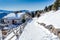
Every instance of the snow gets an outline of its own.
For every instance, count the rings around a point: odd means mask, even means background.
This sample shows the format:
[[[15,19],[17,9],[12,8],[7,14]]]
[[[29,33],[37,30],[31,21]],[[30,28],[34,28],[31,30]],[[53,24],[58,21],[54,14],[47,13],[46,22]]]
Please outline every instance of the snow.
[[[47,24],[45,25],[50,25],[51,24],[56,28],[60,28],[60,22],[59,24],[60,20],[60,10],[59,10],[55,12],[54,11],[48,12],[42,16],[38,19],[38,22],[43,23]],[[40,20],[40,21],[39,22],[39,20]]]
[[[59,40],[57,36],[56,36],[52,33],[50,33],[50,31],[44,28],[44,27],[37,23],[38,18],[34,18],[32,22],[27,24],[22,34],[19,39],[20,40]]]
[[[4,40],[9,40],[9,38],[10,38],[14,35],[16,35],[12,32],[11,34],[7,36]],[[15,40],[16,38],[16,36],[11,39],[11,40]]]
[[[10,17],[15,17],[15,14],[13,13],[11,13],[9,14],[3,18]]]
[[[6,16],[4,16],[4,18],[13,19],[19,18],[24,14],[26,13],[21,12],[23,13],[18,13],[17,15],[19,16],[16,17],[15,13],[11,13]]]
[[[36,18],[32,18],[34,19],[30,22],[28,22],[28,23],[25,27],[23,32],[19,38],[19,40],[60,40],[57,36],[52,33],[47,29],[45,28],[41,25],[36,22],[42,23],[46,23],[44,24],[48,25],[52,24],[55,28],[60,28],[59,25],[60,27],[60,22],[59,24],[60,20],[60,10],[56,11],[56,12],[52,10],[53,11],[47,12],[40,17],[38,18],[34,17]],[[7,37],[10,37],[11,35],[15,35],[12,33],[11,32],[10,36]],[[15,37],[12,39],[15,40],[17,38]],[[15,17],[15,16],[14,15],[14,17]],[[8,40],[8,39],[7,38],[7,40]]]

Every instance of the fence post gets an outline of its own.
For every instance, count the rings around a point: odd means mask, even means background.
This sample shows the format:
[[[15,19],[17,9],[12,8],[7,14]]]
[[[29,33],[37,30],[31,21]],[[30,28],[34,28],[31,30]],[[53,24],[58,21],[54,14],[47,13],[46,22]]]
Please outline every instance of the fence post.
[[[2,35],[2,31],[0,29],[0,40],[3,40]]]

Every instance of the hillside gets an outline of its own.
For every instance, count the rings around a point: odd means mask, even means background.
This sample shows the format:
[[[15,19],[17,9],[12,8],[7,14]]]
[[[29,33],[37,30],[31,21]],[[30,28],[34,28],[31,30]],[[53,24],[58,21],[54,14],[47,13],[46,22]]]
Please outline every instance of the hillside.
[[[59,22],[60,17],[59,19],[60,11],[60,10],[56,11],[57,12],[53,11],[47,12],[45,14],[38,18],[35,17],[35,19],[34,17],[32,22],[27,24],[22,34],[19,39],[20,40],[60,40],[58,37],[58,36],[55,35],[48,30],[49,29],[44,28],[44,26],[42,26],[36,22],[44,23],[48,25],[52,24],[54,26],[59,27],[60,23],[59,24],[60,20]]]

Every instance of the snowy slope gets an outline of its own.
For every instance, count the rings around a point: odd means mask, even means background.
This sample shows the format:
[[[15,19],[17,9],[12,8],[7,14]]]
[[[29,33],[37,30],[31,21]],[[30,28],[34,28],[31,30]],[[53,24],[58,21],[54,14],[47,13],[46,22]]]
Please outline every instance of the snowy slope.
[[[50,23],[49,21],[48,23],[46,19],[51,19],[49,17],[51,17],[51,15],[52,15],[56,12],[53,11],[49,11],[51,12],[47,12],[40,17],[39,16],[38,22],[42,23],[46,23],[48,26]],[[48,16],[48,17],[47,17],[47,16]]]
[[[37,23],[38,18],[34,18],[32,22],[27,24],[24,30],[24,31],[20,37],[19,40],[59,40],[57,36],[56,36],[52,33],[51,33],[46,29],[44,27]]]
[[[26,14],[22,12],[23,13],[18,13],[17,15],[19,16],[16,17],[15,13],[11,13],[6,16],[3,17],[5,18],[12,19],[16,18],[20,18],[23,14]]]
[[[53,11],[47,12],[45,14],[38,18],[34,17],[36,18],[33,18],[32,22],[28,22],[28,23],[25,28],[19,39],[20,40],[60,40],[57,36],[52,33],[47,29],[44,28],[44,27],[37,23],[37,22],[44,23],[48,25],[52,24],[54,26],[57,28],[60,28],[59,25],[60,27],[60,22],[59,24],[60,20],[59,22],[60,18],[59,19],[60,15],[60,10],[56,11],[57,12]],[[12,38],[15,40],[16,37]],[[12,33],[11,35],[13,35]],[[12,15],[12,14],[11,13],[11,15]],[[14,15],[14,17],[15,17],[15,16]]]
[[[47,25],[51,24],[56,28],[60,28],[60,10],[56,11],[57,12],[52,11],[48,12],[42,16],[38,19],[38,22],[47,24]],[[39,20],[40,20],[40,21],[39,22]]]
[[[11,13],[9,14],[3,18],[10,17],[15,17],[15,14],[13,13]]]

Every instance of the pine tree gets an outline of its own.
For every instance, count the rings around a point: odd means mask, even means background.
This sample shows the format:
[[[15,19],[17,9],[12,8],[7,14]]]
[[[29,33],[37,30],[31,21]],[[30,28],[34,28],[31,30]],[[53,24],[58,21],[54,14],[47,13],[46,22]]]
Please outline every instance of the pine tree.
[[[24,19],[22,19],[22,23],[25,23],[26,20]]]
[[[47,5],[44,10],[46,13],[48,10]]]
[[[34,12],[31,12],[32,17],[34,17]]]
[[[52,9],[52,5],[51,5],[48,7],[49,11],[53,10]]]
[[[56,0],[55,5],[54,6],[56,10],[58,10],[59,4],[59,0]]]

